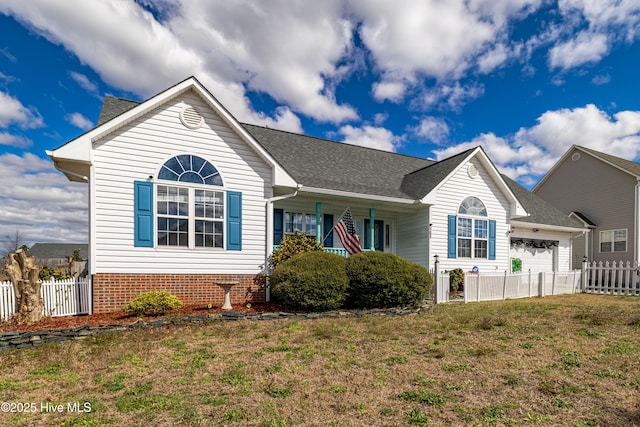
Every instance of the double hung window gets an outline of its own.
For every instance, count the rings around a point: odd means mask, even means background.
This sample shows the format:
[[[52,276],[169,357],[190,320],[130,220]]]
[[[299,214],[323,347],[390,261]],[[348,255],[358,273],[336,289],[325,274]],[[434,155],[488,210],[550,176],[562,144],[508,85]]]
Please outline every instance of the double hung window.
[[[157,235],[157,245],[195,248],[199,247],[218,248],[224,248],[225,218],[225,192],[211,187],[222,186],[222,181],[218,172],[209,162],[199,157],[191,155],[180,155],[171,159],[164,164],[158,176],[160,180],[176,182],[175,184],[163,183],[157,185],[156,200]]]
[[[486,259],[488,256],[488,227],[489,223],[485,206],[478,198],[472,196],[464,199],[459,208],[457,222],[457,256],[463,258],[482,258]]]
[[[616,229],[614,230],[608,230],[600,232],[600,253],[615,252],[627,252],[627,229]]]

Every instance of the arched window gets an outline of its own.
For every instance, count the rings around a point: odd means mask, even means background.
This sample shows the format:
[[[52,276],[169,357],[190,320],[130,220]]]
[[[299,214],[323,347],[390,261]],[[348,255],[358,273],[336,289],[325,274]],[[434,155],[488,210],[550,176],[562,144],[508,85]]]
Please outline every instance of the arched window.
[[[224,248],[225,192],[220,189],[213,189],[208,186],[222,186],[223,182],[218,170],[208,161],[195,155],[183,154],[174,157],[165,162],[158,173],[158,179],[164,181],[175,181],[175,184],[158,182],[156,196],[157,246],[164,246]]]
[[[221,176],[215,167],[208,161],[198,156],[185,154],[186,155],[179,155],[170,159],[162,166],[158,175],[158,179],[192,183],[222,186],[223,184]]]
[[[473,196],[469,196],[462,201],[458,210],[458,213],[462,215],[481,216],[487,216],[487,212],[485,206],[481,200]]]
[[[489,222],[486,218],[487,212],[485,205],[481,200],[473,196],[469,196],[463,200],[458,209],[457,228],[457,256],[464,258],[488,258],[489,226]]]

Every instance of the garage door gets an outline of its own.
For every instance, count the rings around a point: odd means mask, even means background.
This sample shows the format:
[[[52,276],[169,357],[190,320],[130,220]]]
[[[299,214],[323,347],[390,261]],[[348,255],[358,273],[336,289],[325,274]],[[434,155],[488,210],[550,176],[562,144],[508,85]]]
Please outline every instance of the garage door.
[[[538,272],[542,271],[549,272],[554,271],[556,267],[555,260],[556,258],[557,246],[543,247],[538,247],[534,244],[529,244],[525,245],[512,245],[511,247],[510,254],[511,258],[516,258],[521,260],[522,269],[523,273],[529,270],[533,272]]]

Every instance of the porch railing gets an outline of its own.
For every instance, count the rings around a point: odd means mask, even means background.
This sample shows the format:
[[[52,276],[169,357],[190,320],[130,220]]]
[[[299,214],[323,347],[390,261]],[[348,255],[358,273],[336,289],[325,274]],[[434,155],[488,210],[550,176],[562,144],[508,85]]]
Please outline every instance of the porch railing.
[[[336,254],[344,257],[348,257],[350,255],[349,254],[346,249],[342,248],[334,247],[325,247],[323,252],[327,252]],[[274,252],[278,247],[278,245],[274,245],[273,248]],[[370,249],[363,249],[364,253],[370,251]]]

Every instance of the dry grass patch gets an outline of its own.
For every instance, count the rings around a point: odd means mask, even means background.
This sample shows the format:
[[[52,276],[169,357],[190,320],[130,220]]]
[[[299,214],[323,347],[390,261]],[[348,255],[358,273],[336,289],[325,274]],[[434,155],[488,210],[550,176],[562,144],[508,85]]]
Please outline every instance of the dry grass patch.
[[[0,400],[8,402],[90,402],[91,413],[0,413],[0,424],[11,426],[55,425],[64,426],[142,425],[227,426],[319,426],[510,425],[623,426],[640,424],[640,331],[634,319],[640,318],[640,299],[585,295],[538,299],[441,306],[422,316],[214,323],[157,329],[143,329],[1,354]]]

